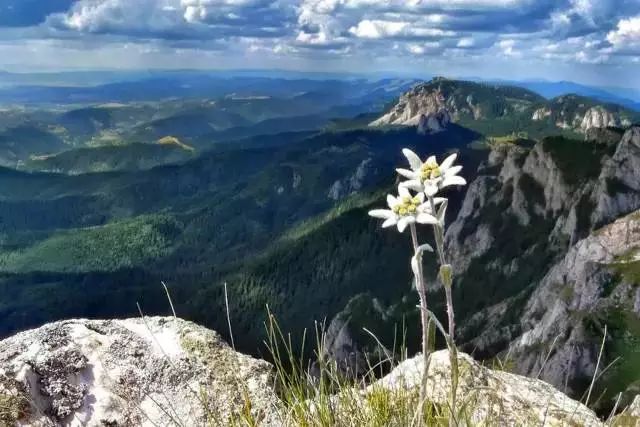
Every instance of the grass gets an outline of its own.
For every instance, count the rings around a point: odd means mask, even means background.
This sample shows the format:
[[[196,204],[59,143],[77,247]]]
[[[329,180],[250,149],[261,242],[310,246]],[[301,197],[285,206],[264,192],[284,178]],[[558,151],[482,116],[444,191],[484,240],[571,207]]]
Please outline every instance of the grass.
[[[618,262],[611,265],[615,272],[616,272],[622,277],[624,281],[636,286],[640,286],[640,259],[635,261]]]

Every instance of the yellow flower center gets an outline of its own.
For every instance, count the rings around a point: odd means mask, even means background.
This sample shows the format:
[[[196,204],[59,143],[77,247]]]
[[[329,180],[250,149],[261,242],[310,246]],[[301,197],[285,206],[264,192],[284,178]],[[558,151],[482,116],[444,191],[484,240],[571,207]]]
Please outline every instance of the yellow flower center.
[[[431,161],[423,164],[421,168],[420,175],[422,180],[426,180],[439,178],[442,174],[437,162]]]
[[[400,201],[400,203],[392,208],[392,211],[396,214],[401,216],[410,215],[414,215],[417,211],[420,204],[420,200],[417,196],[415,197],[404,196]]]

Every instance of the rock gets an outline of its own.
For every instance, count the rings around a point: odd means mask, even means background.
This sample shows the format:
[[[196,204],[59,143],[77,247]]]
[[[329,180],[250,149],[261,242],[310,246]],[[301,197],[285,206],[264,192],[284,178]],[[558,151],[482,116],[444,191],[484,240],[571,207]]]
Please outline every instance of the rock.
[[[551,385],[542,381],[484,367],[467,354],[458,353],[459,375],[458,401],[467,404],[466,422],[461,421],[461,425],[486,425],[519,426],[539,425],[558,426],[572,425],[581,426],[600,426],[604,425],[593,412],[581,403],[571,399]],[[388,375],[366,388],[363,393],[364,396],[384,390],[392,391],[417,390],[421,381],[423,366],[423,356],[417,356],[401,363]],[[447,406],[450,394],[450,364],[448,351],[437,351],[431,355],[427,393],[428,401],[438,406]]]
[[[539,143],[530,150],[515,146],[495,148],[469,187],[457,218],[448,228],[446,239],[447,253],[458,277],[453,289],[459,289],[457,304],[458,334],[462,348],[484,359],[508,354],[517,372],[542,378],[568,391],[571,396],[580,396],[594,373],[603,331],[592,326],[614,321],[619,313],[628,324],[609,324],[610,340],[637,340],[640,336],[630,325],[640,320],[640,289],[633,273],[621,276],[621,268],[634,269],[633,263],[626,267],[620,263],[632,261],[640,241],[640,158],[640,126],[626,131],[614,150],[590,141],[583,142],[604,153],[614,153],[589,159],[594,163],[588,174],[577,168],[576,173],[583,173],[582,179],[576,179],[567,170],[566,163],[569,150],[561,157],[550,144]],[[628,376],[626,384],[616,383],[628,398],[638,377]],[[616,358],[613,342],[602,362],[605,366]],[[614,403],[609,396],[599,401],[601,410],[609,410]],[[465,295],[475,295],[472,304]],[[484,295],[492,295],[480,303]],[[576,147],[583,143],[575,141]]]
[[[640,211],[620,219],[590,235],[573,246],[562,260],[550,269],[535,290],[521,316],[521,335],[511,343],[509,353],[519,372],[526,375],[537,375],[559,387],[569,379],[568,385],[571,392],[573,380],[591,378],[595,373],[595,366],[599,349],[599,342],[586,332],[583,324],[579,319],[605,312],[609,306],[619,310],[626,306],[632,312],[635,300],[640,292],[633,283],[625,283],[624,279],[619,283],[614,273],[609,270],[608,265],[620,261],[621,257],[640,250]],[[606,286],[616,286],[610,293],[604,291]]]
[[[435,113],[431,113],[427,115],[421,115],[418,125],[418,133],[423,134],[431,134],[440,132],[446,129],[451,121],[451,117],[446,109],[442,109]]]
[[[391,111],[371,123],[370,126],[396,125],[417,126],[420,122],[421,118],[436,114],[446,108],[445,99],[440,90],[426,90],[421,85],[403,94]]]
[[[339,179],[335,181],[328,190],[327,197],[332,200],[336,201],[361,190],[369,178],[373,175],[372,160],[371,158],[365,158],[358,166],[353,174],[341,180]]]
[[[336,180],[332,185],[329,190],[327,194],[327,197],[332,200],[336,201],[340,199],[345,196],[344,186],[340,180]]]
[[[605,161],[594,192],[596,207],[592,217],[595,223],[603,225],[615,219],[621,214],[625,214],[640,207],[640,126],[634,126],[625,132],[612,158]]]
[[[582,132],[586,132],[592,128],[596,128],[617,127],[621,125],[620,121],[618,117],[601,106],[597,106],[588,109],[583,117],[579,128]]]
[[[0,403],[10,401],[15,409],[8,416],[0,409],[0,425],[11,425],[19,420],[23,425],[36,426],[62,425],[69,426],[85,426],[174,425],[177,419],[181,425],[201,425],[214,421],[228,423],[244,410],[245,399],[251,399],[250,412],[265,425],[277,425],[274,409],[278,407],[278,400],[272,388],[271,366],[266,362],[235,352],[214,332],[187,321],[172,318],[150,317],[144,322],[140,319],[114,320],[70,320],[48,324],[40,328],[20,333],[0,342]]]
[[[559,128],[585,133],[592,129],[612,127],[627,127],[640,118],[637,112],[612,104],[601,105],[592,99],[571,94],[547,100],[532,92],[523,89],[441,78],[435,78],[430,81],[419,84],[400,96],[396,104],[382,116],[370,123],[370,126],[420,126],[423,130],[438,128],[436,116],[444,110],[452,122],[473,121],[513,120],[513,124],[523,114],[533,122],[546,121]]]
[[[535,110],[532,116],[532,120],[535,121],[539,121],[543,120],[547,118],[551,115],[551,110],[548,108],[544,108],[544,107]]]

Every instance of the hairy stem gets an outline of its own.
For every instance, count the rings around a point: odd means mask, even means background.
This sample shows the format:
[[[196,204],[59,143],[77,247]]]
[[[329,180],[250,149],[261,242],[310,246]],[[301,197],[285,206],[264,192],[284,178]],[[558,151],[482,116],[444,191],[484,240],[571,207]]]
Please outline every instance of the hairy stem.
[[[430,362],[429,345],[429,332],[430,322],[427,312],[428,307],[427,302],[426,291],[422,269],[422,265],[421,258],[419,254],[419,246],[415,224],[411,223],[410,228],[413,246],[414,254],[418,259],[418,264],[417,273],[415,273],[416,287],[419,297],[422,332],[422,338],[423,368],[423,372],[420,390],[420,400],[418,412],[421,420],[424,420],[424,406],[427,396],[428,371]]]
[[[440,277],[445,291],[448,321],[448,335],[446,339],[449,352],[451,373],[451,399],[450,403],[452,416],[449,422],[450,426],[457,425],[455,413],[457,404],[457,392],[459,376],[459,370],[457,356],[457,349],[455,343],[455,327],[454,312],[452,294],[452,271],[451,267],[446,261],[444,250],[444,217],[441,222],[433,225],[436,248],[440,262]],[[437,212],[433,197],[429,197],[429,202],[433,213],[436,214]]]

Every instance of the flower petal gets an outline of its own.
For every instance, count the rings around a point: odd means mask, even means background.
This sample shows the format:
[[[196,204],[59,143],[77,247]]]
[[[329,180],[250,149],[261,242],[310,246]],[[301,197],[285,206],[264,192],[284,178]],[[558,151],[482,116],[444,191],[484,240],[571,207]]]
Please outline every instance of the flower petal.
[[[418,197],[419,202],[421,205],[424,201],[425,196],[424,193],[421,192],[417,194],[416,197]]]
[[[445,177],[449,176],[453,176],[458,174],[462,169],[462,166],[455,166],[448,168],[444,173]]]
[[[406,148],[402,150],[403,155],[404,154],[413,170],[417,170],[421,168],[423,164],[418,155],[411,150],[410,150]]]
[[[407,187],[403,186],[399,186],[398,189],[398,193],[400,197],[412,197]]]
[[[418,223],[425,224],[438,224],[439,222],[437,218],[432,215],[428,213],[422,212],[417,215],[416,220]]]
[[[432,210],[431,206],[429,202],[428,202],[420,204],[417,208],[417,210],[420,214],[420,212],[425,212],[429,214],[432,214]]]
[[[451,167],[455,161],[457,157],[457,153],[454,153],[449,156],[444,160],[440,166],[439,166],[441,170],[445,171]]]
[[[396,215],[390,210],[382,209],[376,209],[368,212],[369,216],[371,216],[377,218],[387,219],[392,217]]]
[[[442,188],[453,185],[458,185],[462,186],[467,184],[466,180],[463,178],[459,176],[448,176],[441,182],[440,187]]]
[[[399,219],[397,223],[397,227],[399,232],[403,232],[406,228],[409,223],[408,220],[409,217],[403,217]]]
[[[395,196],[389,194],[388,196],[387,194],[387,203],[390,208],[392,208],[400,202],[394,197]]]
[[[422,192],[424,188],[422,182],[419,180],[411,180],[400,183],[400,187],[410,188],[409,189],[419,192]]]
[[[436,163],[437,165],[436,157],[433,155],[428,157],[425,163]]]
[[[425,193],[427,197],[431,197],[435,195],[438,191],[438,185],[430,182],[426,182],[424,186],[424,193]]]
[[[394,216],[387,219],[383,222],[382,227],[383,228],[387,228],[396,224],[397,222],[397,216],[394,215]]]
[[[414,172],[410,170],[401,168],[397,168],[396,171],[399,175],[403,176],[410,179],[414,179],[418,177],[417,173]]]

